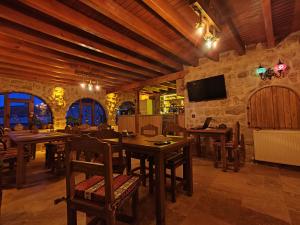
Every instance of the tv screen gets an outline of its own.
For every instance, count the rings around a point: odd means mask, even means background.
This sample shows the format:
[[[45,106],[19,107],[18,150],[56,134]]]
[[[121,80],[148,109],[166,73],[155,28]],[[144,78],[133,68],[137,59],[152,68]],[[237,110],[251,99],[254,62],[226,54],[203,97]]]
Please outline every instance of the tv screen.
[[[219,75],[217,76],[211,77],[195,81],[189,82],[188,81],[187,86],[189,101],[193,101],[195,102],[209,100],[222,99],[227,97],[226,92],[225,82],[224,75]]]

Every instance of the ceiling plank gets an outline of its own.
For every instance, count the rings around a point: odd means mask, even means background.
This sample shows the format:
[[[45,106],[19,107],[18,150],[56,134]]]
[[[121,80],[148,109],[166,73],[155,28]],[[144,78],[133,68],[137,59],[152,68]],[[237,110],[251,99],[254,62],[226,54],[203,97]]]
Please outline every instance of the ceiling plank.
[[[196,35],[194,27],[188,22],[186,20],[168,1],[164,0],[141,0],[145,3],[163,18],[163,19],[177,30],[185,37],[196,46],[198,46],[203,42],[203,38],[200,37]]]
[[[68,7],[63,4],[53,0],[42,1],[28,0],[23,0],[22,3],[62,21],[71,25],[79,28],[91,34],[120,46],[126,48],[131,51],[146,57],[164,65],[172,68],[178,70],[183,69],[181,64],[149,47],[145,46],[142,44],[130,38],[125,36],[102,24]]]
[[[59,54],[53,53],[53,50],[46,49],[42,47],[31,44],[21,40],[17,40],[11,37],[7,37],[0,34],[0,45],[3,47],[7,47],[13,50],[21,51],[25,52],[29,54],[33,54],[39,57],[44,57],[54,61],[60,66],[62,67],[66,66],[73,69],[80,69],[88,72],[97,73],[106,77],[115,78],[120,78],[120,80],[128,80],[137,81],[144,80],[139,76],[122,70],[118,70],[114,68],[110,68],[100,64],[91,64],[83,62],[79,60],[72,59],[68,57]]]
[[[130,91],[134,89],[140,89],[147,86],[153,86],[158,85],[165,82],[172,81],[179,79],[184,78],[187,72],[188,71],[184,70],[182,71],[181,71],[170,74],[147,80],[139,82],[134,82],[130,84],[126,85],[123,85],[115,89],[109,90],[107,91],[111,92]]]
[[[17,27],[13,28],[12,25],[0,20],[0,33],[26,41],[37,45],[63,53],[88,60],[98,63],[103,64],[117,68],[140,74],[141,77],[155,77],[157,74],[136,68],[131,67],[113,60],[107,59],[98,55],[91,54],[84,51],[79,50],[57,42],[50,41],[46,39],[36,36],[29,32],[24,32],[16,28]]]
[[[82,81],[83,81],[83,77],[76,74],[63,71],[52,70],[50,69],[46,66],[36,64],[31,64],[27,61],[16,58],[9,57],[4,59],[5,58],[0,59],[0,66],[5,67],[10,70],[18,69],[27,72],[34,72],[32,73],[40,72],[40,73],[45,75],[46,76],[55,76],[55,78],[68,79],[76,80],[77,82],[78,83]],[[115,81],[106,80],[100,79],[96,79],[100,81],[99,82],[107,84],[111,84],[116,86],[124,83],[125,82]],[[11,61],[14,59],[16,61]]]
[[[104,0],[100,1],[96,0],[79,0],[83,3],[111,19],[122,25],[128,29],[143,37],[147,39],[161,48],[171,53],[182,60],[186,64],[193,65],[197,65],[197,57],[190,52],[185,49],[180,48],[180,46],[149,25],[138,17],[128,11],[117,3],[113,1],[109,0]]]
[[[270,48],[275,46],[275,40],[273,26],[272,17],[271,0],[261,0],[262,2],[262,9],[264,21],[265,30],[267,43],[267,46]]]
[[[1,12],[0,17],[27,27],[34,30],[38,31],[51,36],[67,41],[82,47],[84,47],[96,52],[105,54],[114,58],[122,60],[126,62],[134,64],[141,67],[161,73],[168,73],[172,71],[160,66],[155,65],[143,60],[112,48],[110,48],[98,42],[93,41],[71,32],[67,31],[45,22],[39,19],[32,17],[3,5],[0,5],[0,10]]]
[[[7,48],[2,46],[1,40],[0,42],[0,54],[3,58],[0,59],[0,61],[4,61],[4,60],[8,62],[10,59],[13,63],[16,60],[26,63],[26,65],[30,65],[38,67],[40,65],[45,66],[50,70],[62,71],[64,73],[76,73],[74,69],[70,68],[69,65],[58,64],[53,60],[52,59],[34,55],[29,53],[25,53],[21,51]],[[109,75],[101,73],[94,73],[89,76],[91,78],[99,79],[116,80],[122,82],[132,82],[133,80],[131,79]]]

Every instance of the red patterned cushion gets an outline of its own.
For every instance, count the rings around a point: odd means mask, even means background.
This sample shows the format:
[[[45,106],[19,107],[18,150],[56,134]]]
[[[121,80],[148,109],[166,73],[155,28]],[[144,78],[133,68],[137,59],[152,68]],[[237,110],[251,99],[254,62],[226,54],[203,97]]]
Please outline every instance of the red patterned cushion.
[[[13,149],[14,150],[6,150],[1,152],[1,158],[4,160],[14,158],[18,157],[17,156],[17,150]]]
[[[102,176],[94,176],[90,178],[77,184],[75,190],[75,197],[80,198],[82,198],[97,202],[104,203],[105,199],[105,189],[104,184],[105,186],[104,177]],[[137,188],[140,182],[140,178],[137,176],[131,176],[115,174],[113,176],[113,187],[115,199],[116,202],[120,202],[128,196],[131,192]]]

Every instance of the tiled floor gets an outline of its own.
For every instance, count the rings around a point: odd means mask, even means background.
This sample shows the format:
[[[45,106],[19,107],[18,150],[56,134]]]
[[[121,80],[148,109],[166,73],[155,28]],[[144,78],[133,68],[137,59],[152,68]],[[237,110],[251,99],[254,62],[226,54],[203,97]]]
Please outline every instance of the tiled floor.
[[[176,203],[167,202],[167,225],[213,225],[300,225],[300,172],[296,171],[254,164],[247,164],[239,173],[229,172],[224,173],[219,169],[213,168],[211,161],[194,158],[194,195],[191,197],[186,196],[182,193],[178,193],[178,198]],[[59,225],[66,224],[66,207],[65,202],[55,206],[52,200],[64,196],[65,190],[64,178],[57,179],[48,173],[46,175],[42,168],[42,155],[38,154],[38,159],[30,164],[30,170],[35,171],[32,177],[29,181],[32,185],[21,190],[12,189],[8,190],[4,190],[4,195],[1,219],[1,224],[6,225],[44,225],[48,224]],[[139,224],[144,225],[155,224],[154,207],[153,195],[148,194],[147,188],[141,187]],[[79,214],[79,225],[85,222],[83,214]]]

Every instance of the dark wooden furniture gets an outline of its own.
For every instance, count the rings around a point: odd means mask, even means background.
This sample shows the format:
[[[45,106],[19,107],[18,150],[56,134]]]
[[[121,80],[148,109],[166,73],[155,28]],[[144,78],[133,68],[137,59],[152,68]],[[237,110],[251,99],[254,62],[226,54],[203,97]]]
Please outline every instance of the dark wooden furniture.
[[[131,154],[131,158],[127,157],[130,161],[132,157],[133,158],[141,160],[140,161],[140,166],[135,168],[131,169],[131,173],[135,173],[134,172],[139,170],[140,172],[140,174],[143,178],[143,185],[146,186],[146,177],[149,176],[149,182],[150,192],[153,192],[153,161],[150,157],[149,160],[149,168],[146,167],[146,160],[148,157],[147,155],[141,154],[139,154],[134,152],[132,153]],[[146,137],[153,137],[158,135],[158,127],[155,126],[151,124],[144,125],[146,126],[141,127],[141,135],[145,136]],[[149,170],[149,174],[147,175],[146,171],[147,169]],[[126,163],[130,163],[132,162],[128,162]]]
[[[8,135],[13,142],[17,144],[17,163],[16,180],[17,188],[21,188],[26,182],[26,163],[24,159],[24,145],[29,145],[39,143],[41,143],[66,140],[74,135],[70,134],[57,132],[48,132],[38,133],[36,134],[29,131],[13,131],[8,134]]]
[[[230,140],[227,140],[225,144],[225,156],[227,160],[227,167],[228,169],[230,165],[233,165],[234,170],[236,173],[239,169],[240,165],[240,150],[239,148],[241,140],[240,133],[240,126],[239,122],[236,122],[233,133],[231,136]],[[214,150],[215,168],[216,166],[217,168],[219,160],[223,157],[221,157],[221,143],[220,141],[216,141],[215,143],[214,141]],[[234,161],[233,162],[233,163],[230,162]]]
[[[223,171],[226,171],[227,169],[227,163],[226,152],[225,148],[226,136],[228,136],[232,130],[231,128],[220,129],[216,129],[209,128],[205,129],[197,129],[199,130],[193,129],[188,129],[187,131],[188,135],[202,136],[205,137],[212,137],[220,139],[221,145],[221,149],[222,161]],[[201,143],[198,143],[198,149],[201,148]],[[201,138],[197,139],[200,140],[200,139]]]
[[[155,176],[156,180],[154,186],[155,184],[156,204],[156,225],[162,225],[166,224],[165,205],[165,170],[164,172],[165,164],[165,156],[173,152],[177,152],[178,148],[183,148],[185,157],[187,162],[184,166],[184,173],[186,182],[184,189],[190,197],[193,193],[193,178],[192,163],[191,144],[190,146],[191,139],[189,138],[186,139],[181,137],[168,137],[170,144],[161,145],[157,145],[150,138],[140,135],[133,137],[123,137],[122,144],[126,149],[128,153],[127,157],[130,157],[131,153],[135,153],[147,155],[153,157],[155,165]],[[116,143],[119,141],[116,139],[105,139],[105,141],[112,143]],[[131,164],[127,164],[127,171],[131,171]]]
[[[124,171],[126,166],[126,161],[124,157],[123,151],[124,151],[122,144],[122,134],[111,129],[107,127],[107,129],[104,128],[96,132],[91,133],[90,135],[96,137],[101,140],[106,139],[112,138],[116,138],[119,140],[118,143],[112,145],[113,156],[112,157],[113,170],[116,174],[117,173],[123,174]]]
[[[177,177],[176,174],[176,169],[181,166],[185,163],[185,158],[182,150],[181,148],[176,151],[178,152],[173,153],[166,157],[165,168],[170,170],[170,177],[167,173],[167,170],[165,176],[171,178],[171,186],[170,190],[171,192],[172,202],[176,202],[176,180],[179,180],[184,181],[183,177]],[[182,136],[183,138],[187,138],[187,133],[185,128],[181,127],[176,124],[167,124],[163,131],[164,135],[171,135]]]
[[[138,198],[138,190],[140,183],[140,178],[137,176],[120,175],[113,174],[112,163],[112,150],[110,144],[103,142],[96,138],[85,135],[84,136],[75,138],[68,145],[66,153],[67,159],[66,187],[67,199],[67,225],[73,225],[77,224],[77,211],[85,212],[89,221],[94,224],[100,220],[104,220],[106,225],[115,225],[116,221],[117,213],[118,208],[123,205],[126,200],[132,199],[132,215],[131,219],[134,221],[138,212],[137,208]],[[72,160],[72,150],[78,148],[79,145],[84,151],[85,161]],[[75,184],[75,177],[79,172],[84,173],[86,177],[84,180],[79,183]],[[90,162],[95,155],[103,155],[104,164],[100,163]],[[119,218],[124,218],[120,216]]]

